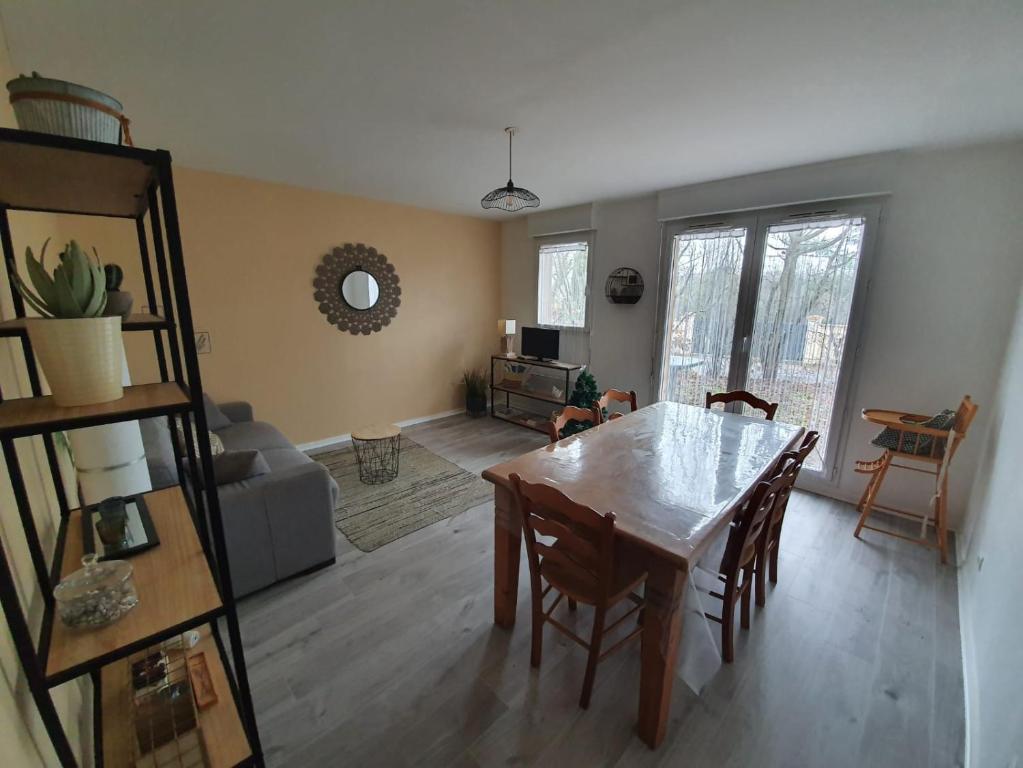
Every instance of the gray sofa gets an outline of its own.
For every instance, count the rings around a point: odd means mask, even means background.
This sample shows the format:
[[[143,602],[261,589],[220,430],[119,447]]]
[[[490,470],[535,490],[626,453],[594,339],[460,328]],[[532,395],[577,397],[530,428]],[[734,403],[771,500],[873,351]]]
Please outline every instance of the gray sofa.
[[[226,452],[258,449],[266,464],[259,463],[265,473],[217,485],[233,589],[236,597],[241,597],[294,575],[332,564],[335,558],[335,545],[333,516],[339,489],[326,469],[299,450],[272,425],[253,420],[252,406],[244,402],[225,403],[218,406],[207,398],[205,410],[209,427],[222,441]],[[166,487],[178,482],[167,419],[148,419],[141,423],[147,459],[154,488]],[[214,471],[219,476],[218,462],[215,458]]]

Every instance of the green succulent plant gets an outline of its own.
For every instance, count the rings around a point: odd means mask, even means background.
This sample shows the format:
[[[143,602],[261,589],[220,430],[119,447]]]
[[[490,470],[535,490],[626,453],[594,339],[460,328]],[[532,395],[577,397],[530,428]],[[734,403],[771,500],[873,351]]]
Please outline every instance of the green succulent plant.
[[[54,268],[52,278],[45,268],[45,256],[49,238],[42,247],[40,259],[36,260],[30,247],[26,249],[26,268],[35,291],[29,288],[19,274],[14,274],[15,283],[19,292],[28,304],[46,318],[90,318],[102,316],[106,303],[106,278],[98,255],[93,248],[96,259],[95,264],[76,241],[72,240],[59,255],[59,264]]]
[[[111,292],[119,291],[123,280],[123,269],[118,265],[113,263],[105,264],[103,268],[105,275],[106,291]]]

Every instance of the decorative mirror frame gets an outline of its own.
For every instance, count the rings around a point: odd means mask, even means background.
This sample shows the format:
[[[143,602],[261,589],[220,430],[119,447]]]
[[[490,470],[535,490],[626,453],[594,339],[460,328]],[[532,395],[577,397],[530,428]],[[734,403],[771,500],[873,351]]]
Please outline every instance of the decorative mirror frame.
[[[382,330],[396,315],[400,300],[401,289],[398,284],[399,279],[392,264],[374,248],[361,243],[347,243],[322,256],[322,262],[316,268],[317,275],[313,282],[315,290],[314,297],[329,323],[354,335],[365,335]],[[360,310],[349,305],[342,297],[341,284],[347,274],[360,269],[370,274],[377,281],[379,293],[377,302],[370,309]]]

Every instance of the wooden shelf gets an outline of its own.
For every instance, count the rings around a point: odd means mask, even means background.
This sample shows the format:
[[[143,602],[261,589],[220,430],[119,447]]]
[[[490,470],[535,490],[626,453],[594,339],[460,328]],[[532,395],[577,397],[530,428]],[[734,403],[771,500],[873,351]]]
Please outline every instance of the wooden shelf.
[[[517,388],[502,386],[499,384],[491,385],[491,389],[532,399],[540,400],[564,407],[566,404],[564,398],[558,398],[554,396],[530,390],[526,388]]]
[[[188,656],[203,651],[218,698],[217,703],[197,713],[211,768],[227,768],[238,765],[249,758],[252,754],[227,677],[221,655],[207,625],[200,630],[202,636],[198,644],[186,652]],[[129,661],[125,659],[102,668],[102,700],[103,763],[106,768],[128,768],[133,765],[130,723],[131,676]]]
[[[507,421],[542,433],[547,434],[547,421],[541,416],[523,411],[513,410],[509,412],[503,412],[499,409],[495,407],[493,416],[498,419]]]
[[[132,314],[126,319],[122,321],[122,331],[141,331],[168,328],[170,324],[163,318],[154,314]],[[16,318],[0,322],[0,337],[12,337],[23,336],[27,334],[25,322],[26,318]]]
[[[147,210],[147,190],[154,179],[158,152],[103,143],[9,129],[0,129],[0,203],[12,209],[135,218]]]
[[[565,372],[570,372],[578,370],[584,367],[580,364],[570,363],[554,360],[546,360],[542,361],[538,359],[516,355],[510,356],[501,354],[501,355],[491,355],[493,361],[535,366],[553,369]]]
[[[77,428],[186,411],[190,405],[188,395],[182,387],[172,382],[125,386],[123,398],[117,400],[93,405],[66,407],[57,406],[51,396],[12,399],[0,403],[0,435],[11,437],[20,437],[52,431]]]
[[[115,623],[98,629],[79,630],[67,628],[56,615],[53,621],[46,669],[48,684],[53,685],[71,679],[90,669],[123,657],[178,629],[199,624],[220,612],[222,604],[181,488],[176,486],[145,494],[145,500],[160,540],[159,546],[128,559],[134,568],[133,576],[139,599],[138,605]],[[69,516],[61,570],[61,578],[82,567],[81,510],[75,510]]]

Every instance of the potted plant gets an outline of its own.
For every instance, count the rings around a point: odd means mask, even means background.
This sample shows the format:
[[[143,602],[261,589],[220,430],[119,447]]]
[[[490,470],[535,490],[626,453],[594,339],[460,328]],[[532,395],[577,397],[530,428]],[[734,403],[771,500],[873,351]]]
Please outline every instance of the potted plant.
[[[485,374],[482,369],[466,369],[463,374],[463,384],[465,391],[466,413],[471,417],[480,417],[486,415],[487,407],[487,383]]]
[[[120,290],[123,279],[123,270],[118,264],[111,263],[104,265],[106,293],[106,305],[103,316],[119,316],[123,319],[127,319],[131,313],[133,298],[130,292]]]
[[[6,83],[19,129],[116,144],[131,144],[127,119],[123,113],[123,106],[118,100],[97,90],[66,81],[40,76],[38,72],[32,72],[31,76],[22,75]]]
[[[73,239],[61,254],[51,277],[45,267],[47,240],[37,261],[30,248],[26,248],[26,266],[34,292],[16,272],[14,278],[19,293],[42,317],[26,319],[28,336],[48,381],[55,403],[60,406],[79,406],[116,400],[123,396],[122,378],[123,348],[120,316],[103,317],[106,301],[105,276],[97,253],[95,264]]]
[[[599,399],[600,395],[595,377],[584,369],[577,377],[574,388],[569,400],[569,404],[575,406],[586,409],[592,408]],[[592,423],[570,420],[566,424],[561,433],[562,438],[592,428]]]

